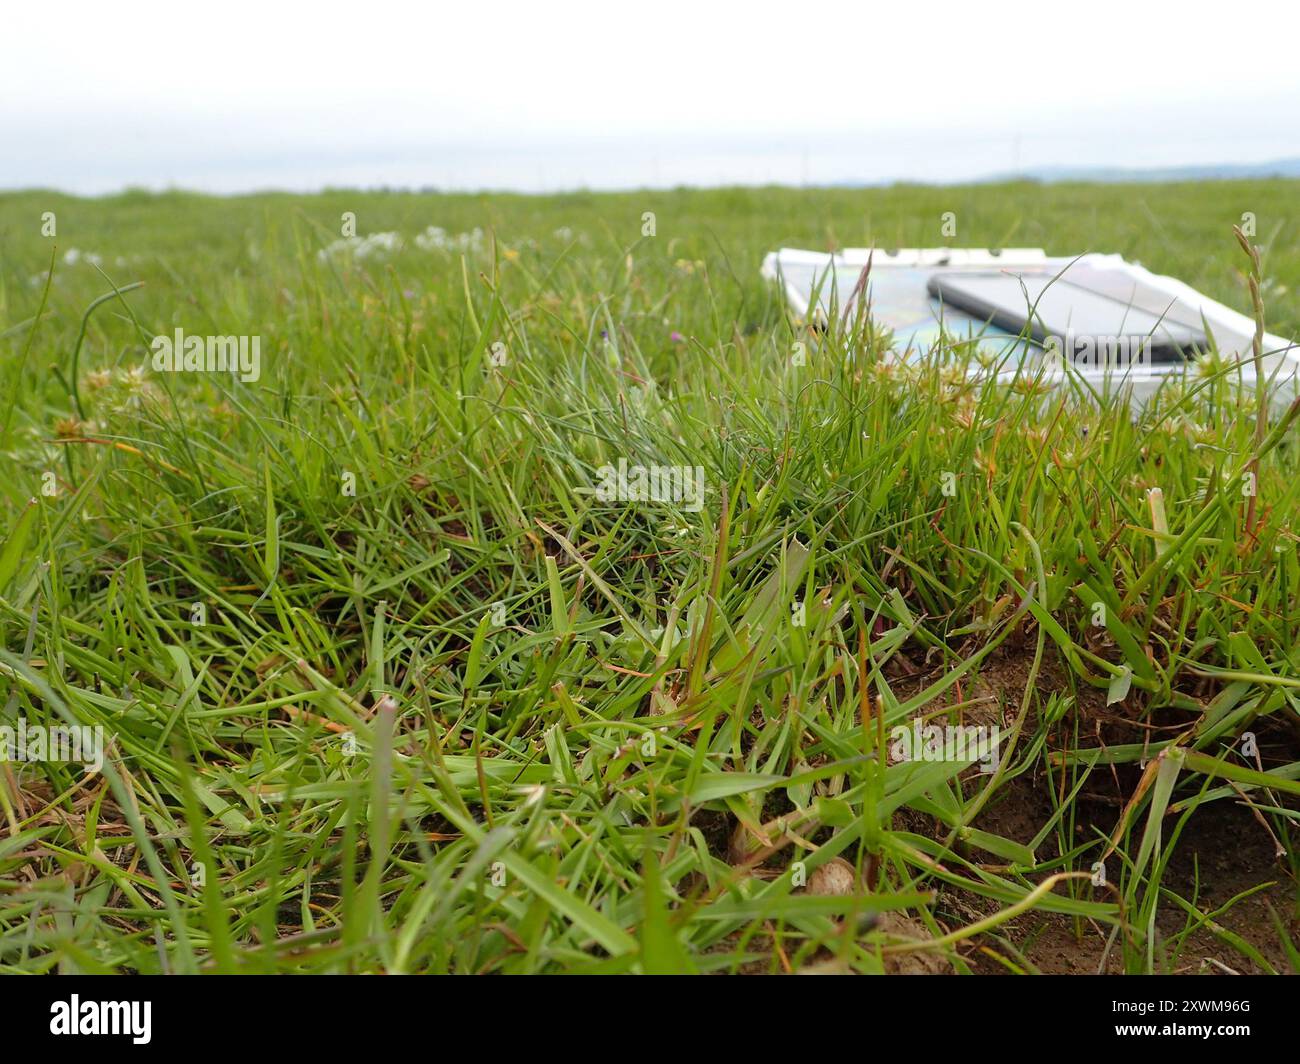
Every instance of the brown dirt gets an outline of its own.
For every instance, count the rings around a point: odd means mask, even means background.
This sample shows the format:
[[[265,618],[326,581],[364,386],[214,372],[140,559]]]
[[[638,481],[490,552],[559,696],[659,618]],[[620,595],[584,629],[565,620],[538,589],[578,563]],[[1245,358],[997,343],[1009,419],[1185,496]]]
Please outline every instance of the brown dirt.
[[[1244,802],[1221,800],[1199,808],[1187,821],[1161,883],[1208,916],[1243,892],[1255,890],[1176,945],[1169,940],[1187,927],[1188,915],[1171,900],[1162,899],[1157,916],[1157,967],[1176,974],[1226,970],[1255,974],[1267,970],[1227,941],[1225,934],[1239,936],[1280,972],[1292,971],[1269,910],[1276,911],[1294,941],[1300,937],[1300,886],[1285,856],[1278,858],[1273,838]],[[1117,973],[1122,971],[1122,943],[1116,940],[1107,951],[1109,928],[1037,911],[1010,922],[962,951],[973,971],[992,974],[1010,971],[998,954],[1022,968],[1024,962],[1045,973]],[[1006,783],[975,826],[1022,843],[1029,843],[1053,813],[1048,777],[1025,775]],[[1076,842],[1111,834],[1141,775],[1136,765],[1095,772],[1076,802]],[[1114,707],[1106,708],[1103,692],[1079,689],[1078,730],[1104,744],[1141,742],[1144,735],[1161,736],[1145,723],[1137,724]],[[991,660],[965,695],[983,695],[1002,705],[1005,722],[1010,723],[1027,683],[1031,657],[1021,651]],[[939,895],[939,910],[955,927],[998,911],[999,904],[946,886]],[[1038,678],[1039,692],[1069,691],[1060,662],[1047,660]],[[1053,855],[1058,844],[1054,833],[1040,846],[1039,859]],[[1300,758],[1300,749],[1276,750],[1285,761]],[[1107,863],[1111,876],[1119,875],[1119,859],[1113,855]],[[911,825],[939,837],[941,825]],[[1164,828],[1172,832],[1178,817],[1169,817]]]
[[[1171,898],[1162,898],[1157,914],[1156,968],[1179,975],[1226,971],[1257,975],[1268,970],[1229,941],[1236,935],[1281,974],[1292,970],[1271,915],[1276,912],[1293,942],[1300,941],[1300,884],[1286,856],[1278,857],[1272,835],[1243,801],[1220,800],[1201,807],[1188,819],[1162,879],[1163,886],[1214,919],[1178,942],[1190,918]],[[1054,974],[1120,974],[1123,970],[1123,942],[1111,939],[1111,927],[1036,910],[964,944],[959,952],[972,971],[987,975],[1023,970]],[[1069,745],[1077,727],[1080,745],[1112,745],[1173,737],[1195,719],[1187,712],[1146,721],[1132,704],[1106,707],[1104,691],[1070,683],[1068,668],[1048,650],[1036,682],[1039,697],[1058,692],[1076,699],[1048,749]],[[981,669],[925,709],[926,713],[962,702],[977,702],[958,710],[962,723],[1009,726],[1018,711],[1030,673],[1033,647],[1018,646],[990,658]],[[1050,789],[1060,784],[1040,769],[1005,783],[974,826],[1026,845],[1054,815]],[[1142,774],[1135,764],[1094,771],[1074,807],[1075,844],[1111,835]],[[1002,904],[935,881],[935,916],[945,928],[954,929],[999,912]],[[940,674],[939,663],[898,657],[886,667],[892,689],[901,700],[916,694]],[[1268,764],[1300,759],[1300,746],[1291,732],[1260,739]],[[947,835],[946,827],[913,810],[896,813],[895,825],[937,839]],[[929,973],[937,955],[926,952],[894,958],[890,971]],[[730,818],[721,813],[704,825],[715,853],[726,853]],[[919,923],[909,928],[883,928],[909,939],[930,937]],[[1040,861],[1058,852],[1055,832],[1038,847]],[[1106,866],[1112,878],[1119,876],[1120,858],[1112,854]],[[1114,900],[1114,888],[1090,890],[1097,900]],[[830,973],[839,969],[831,961],[810,966],[810,971]],[[767,818],[785,810],[779,801],[763,811]],[[987,853],[970,851],[971,861],[994,861]],[[1026,722],[1024,737],[1034,734],[1033,717]],[[1190,692],[1205,702],[1214,691]],[[1166,820],[1166,839],[1179,818]],[[773,861],[773,874],[784,866],[784,859]],[[936,970],[952,971],[945,959]]]

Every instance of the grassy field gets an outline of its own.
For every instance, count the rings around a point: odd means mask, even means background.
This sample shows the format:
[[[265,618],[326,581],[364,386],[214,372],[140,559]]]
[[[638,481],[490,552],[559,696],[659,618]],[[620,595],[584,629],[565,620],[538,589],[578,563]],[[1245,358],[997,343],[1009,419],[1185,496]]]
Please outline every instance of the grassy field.
[[[1035,389],[989,390],[932,358],[904,368],[882,360],[885,339],[859,320],[819,333],[792,319],[757,267],[774,247],[1019,246],[1120,252],[1249,314],[1248,259],[1231,234],[1247,211],[1256,218],[1268,331],[1300,335],[1300,187],[1279,181],[1176,185],[685,191],[543,197],[334,192],[221,199],[136,193],[95,201],[38,192],[0,195],[0,725],[101,726],[108,749],[101,774],[51,760],[0,765],[0,972],[284,972],[1295,971],[1300,965],[1295,825],[1300,791],[1300,560],[1291,522],[1300,500],[1296,430],[1279,415],[1260,444],[1252,399],[1215,363],[1134,418]],[[259,379],[154,370],[150,343],[176,332],[259,337]],[[896,757],[896,727],[923,723],[1001,729],[999,763]],[[601,469],[619,464],[700,469],[703,502],[608,499]]]

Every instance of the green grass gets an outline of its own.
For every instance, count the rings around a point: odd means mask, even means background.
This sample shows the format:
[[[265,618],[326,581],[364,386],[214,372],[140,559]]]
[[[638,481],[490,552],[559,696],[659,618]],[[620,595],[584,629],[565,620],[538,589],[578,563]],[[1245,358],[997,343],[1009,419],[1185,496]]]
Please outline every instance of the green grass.
[[[685,191],[538,198],[333,192],[224,199],[135,193],[94,201],[38,192],[0,195],[0,699],[29,722],[102,725],[112,744],[102,776],[57,762],[0,766],[0,971],[550,972],[890,970],[916,946],[957,970],[1035,970],[1024,936],[1055,922],[1124,971],[1187,970],[1200,934],[1230,968],[1295,968],[1300,563],[1291,526],[1300,495],[1295,429],[1276,417],[1263,448],[1231,366],[1213,368],[1143,412],[971,384],[936,357],[905,370],[882,363],[883,338],[859,322],[818,334],[790,317],[757,268],[775,246],[1019,246],[1121,252],[1248,313],[1247,260],[1230,227],[1255,214],[1269,332],[1300,335],[1297,185],[1280,181],[1181,185]],[[1277,918],[1259,936],[1233,925],[1239,895],[1212,907],[1172,877],[1181,834],[1246,803],[1248,831],[1275,838],[1284,855],[1261,880]],[[998,721],[1011,735],[994,774],[962,762],[888,762],[889,730],[919,713],[934,721]],[[176,330],[261,336],[261,380],[151,371],[148,341]],[[702,467],[704,507],[600,500],[600,466],[619,462]],[[324,255],[351,210],[360,234],[402,233],[401,250]],[[856,879],[849,892],[809,894],[797,881],[846,860]],[[412,240],[429,226],[482,237],[424,249]],[[1257,526],[1247,535],[1243,477],[1258,460]],[[1158,529],[1147,493],[1162,490],[1168,532]],[[1013,831],[998,814],[1023,807],[1032,824]],[[942,212],[957,213],[958,237],[940,237]]]

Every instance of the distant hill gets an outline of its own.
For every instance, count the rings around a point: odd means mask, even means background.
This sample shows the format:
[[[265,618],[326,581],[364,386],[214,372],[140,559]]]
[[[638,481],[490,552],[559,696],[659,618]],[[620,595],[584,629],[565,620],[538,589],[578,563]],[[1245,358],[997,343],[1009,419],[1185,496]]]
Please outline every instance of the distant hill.
[[[1005,172],[990,176],[979,183],[989,183],[1028,179],[1048,183],[1071,182],[1075,181],[1117,183],[1130,182],[1163,182],[1265,178],[1300,178],[1300,158],[1288,158],[1269,162],[1236,164],[1230,163],[1152,168],[1126,168],[1053,166],[1031,169],[1016,173]]]

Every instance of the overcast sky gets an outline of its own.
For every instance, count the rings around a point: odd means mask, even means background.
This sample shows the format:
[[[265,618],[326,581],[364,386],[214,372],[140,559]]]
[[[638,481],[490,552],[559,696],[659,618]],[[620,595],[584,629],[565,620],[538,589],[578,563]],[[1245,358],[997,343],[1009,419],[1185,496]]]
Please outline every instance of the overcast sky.
[[[230,191],[269,187],[309,189],[329,184],[539,189],[714,183],[958,180],[1047,165],[1132,167],[1264,161],[1300,155],[1300,60],[1281,5],[1246,2],[1192,7],[1093,0],[1086,4],[927,0],[839,3],[579,2],[362,2],[55,2],[7,4],[0,76],[0,187],[50,186],[93,194],[132,185]]]

